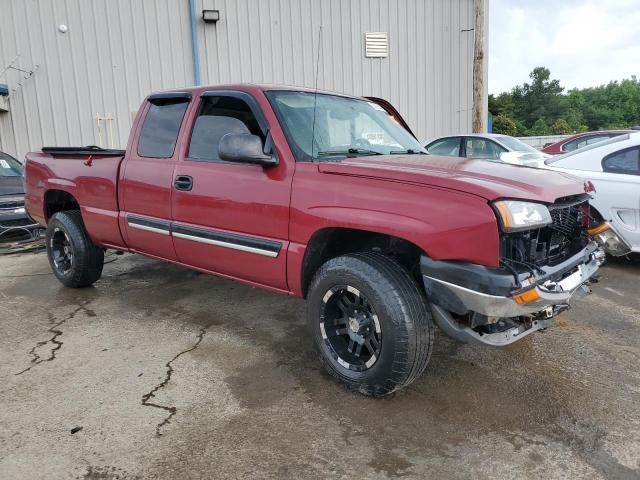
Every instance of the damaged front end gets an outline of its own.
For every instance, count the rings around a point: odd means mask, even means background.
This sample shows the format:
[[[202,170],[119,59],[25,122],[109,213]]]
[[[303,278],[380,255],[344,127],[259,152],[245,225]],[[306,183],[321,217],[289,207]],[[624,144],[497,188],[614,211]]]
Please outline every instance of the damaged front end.
[[[593,226],[586,194],[561,199],[543,208],[537,205],[527,211],[522,205],[507,205],[511,212],[502,211],[496,212],[501,223],[500,254],[500,267],[494,268],[461,262],[437,261],[425,256],[421,258],[421,273],[436,322],[444,332],[463,342],[495,346],[508,345],[534,332],[547,328],[555,316],[568,308],[574,295],[589,292],[588,283],[597,272],[599,265],[598,253],[599,247],[587,231]],[[528,228],[527,221],[536,228]],[[521,221],[522,214],[526,216],[525,221]],[[498,209],[505,209],[504,205],[499,205]]]

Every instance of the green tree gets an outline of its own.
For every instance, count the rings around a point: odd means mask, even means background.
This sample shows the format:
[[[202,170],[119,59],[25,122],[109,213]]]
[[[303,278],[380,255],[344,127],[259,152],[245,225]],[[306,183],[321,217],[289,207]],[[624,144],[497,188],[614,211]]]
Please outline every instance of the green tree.
[[[517,134],[517,128],[516,124],[512,119],[505,115],[496,115],[493,119],[493,132],[507,135],[514,136]]]
[[[574,132],[569,123],[565,119],[561,118],[553,122],[550,128],[550,132],[555,135],[569,135]]]
[[[502,115],[513,118],[513,98],[510,92],[505,92],[500,94],[496,97],[492,95],[489,96],[489,112],[494,116]]]
[[[528,131],[528,135],[533,136],[541,136],[548,135],[550,131],[547,122],[542,118],[538,118],[534,123],[532,127]]]
[[[560,85],[559,80],[550,78],[550,70],[545,67],[537,67],[530,73],[531,83],[525,83],[521,86],[516,86],[512,91],[513,110],[516,118],[520,119],[530,129],[539,118],[557,118],[561,117],[566,109],[566,98],[562,93],[564,89]]]
[[[537,135],[546,130],[565,131],[566,124],[555,124],[559,120],[564,120],[569,126],[571,131],[580,131],[619,128],[626,128],[640,124],[640,82],[637,77],[610,82],[606,85],[581,89],[573,89],[565,93],[558,79],[552,79],[549,69],[545,67],[536,67],[530,74],[530,82],[515,86],[511,91],[489,96],[489,109],[493,117],[506,116],[515,122],[517,135]],[[553,129],[549,129],[548,123],[545,119],[555,119]]]

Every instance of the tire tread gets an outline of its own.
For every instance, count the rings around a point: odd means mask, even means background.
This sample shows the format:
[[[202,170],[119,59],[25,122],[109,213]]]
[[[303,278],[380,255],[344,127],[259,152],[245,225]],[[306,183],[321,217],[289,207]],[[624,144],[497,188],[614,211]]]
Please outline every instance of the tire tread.
[[[351,390],[356,390],[367,395],[378,396],[389,394],[414,382],[423,372],[428,364],[433,347],[435,331],[432,318],[425,295],[405,268],[393,259],[378,252],[363,252],[350,254],[334,258],[325,263],[315,275],[310,288],[310,292],[333,270],[347,270],[373,284],[386,285],[382,292],[378,293],[386,304],[400,307],[402,312],[394,314],[392,319],[394,323],[403,321],[404,325],[396,325],[396,333],[396,354],[390,375],[381,386],[361,384],[345,377],[321,356],[321,360],[328,372]]]

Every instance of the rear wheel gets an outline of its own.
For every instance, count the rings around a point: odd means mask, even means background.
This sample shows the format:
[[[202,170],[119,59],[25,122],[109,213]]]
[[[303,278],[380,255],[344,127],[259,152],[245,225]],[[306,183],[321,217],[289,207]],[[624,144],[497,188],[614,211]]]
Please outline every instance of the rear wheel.
[[[385,395],[410,384],[422,373],[428,362],[432,350],[434,335],[433,321],[424,295],[406,269],[390,258],[375,252],[369,252],[341,256],[328,261],[317,272],[310,287],[308,302],[308,321],[322,362],[329,373],[349,388],[368,395],[379,396]]]
[[[47,227],[46,238],[47,252],[49,261],[54,274],[62,284],[68,287],[75,288],[90,286],[100,278],[104,262],[104,251],[93,244],[87,233],[79,210],[57,212],[52,217]]]

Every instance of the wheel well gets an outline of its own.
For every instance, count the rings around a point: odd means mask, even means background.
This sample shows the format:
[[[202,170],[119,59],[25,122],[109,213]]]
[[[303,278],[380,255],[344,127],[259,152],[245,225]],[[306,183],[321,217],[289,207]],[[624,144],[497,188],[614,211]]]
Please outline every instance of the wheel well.
[[[302,275],[302,286],[303,296],[306,297],[308,288],[315,273],[326,261],[344,254],[367,251],[379,251],[393,258],[407,269],[420,285],[420,256],[426,253],[413,243],[401,238],[375,232],[344,228],[326,228],[315,233],[307,245],[303,262]]]
[[[47,221],[56,213],[60,211],[71,210],[79,210],[80,208],[76,199],[70,193],[60,190],[50,190],[45,193],[44,200],[44,211]]]

